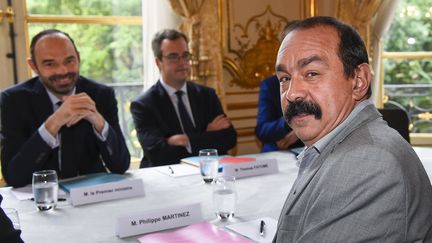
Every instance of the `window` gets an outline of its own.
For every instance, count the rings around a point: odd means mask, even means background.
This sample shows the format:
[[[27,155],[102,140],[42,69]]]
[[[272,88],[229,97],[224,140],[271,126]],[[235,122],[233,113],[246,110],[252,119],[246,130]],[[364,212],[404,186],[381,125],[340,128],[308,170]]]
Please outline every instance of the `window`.
[[[413,144],[432,144],[432,48],[432,6],[429,0],[400,0],[392,25],[384,42],[383,64],[384,72],[383,76],[384,92],[384,106],[387,107],[395,106],[404,109],[408,113],[410,120],[410,130]]]
[[[81,59],[80,74],[113,87],[115,91],[118,104],[120,125],[123,131],[131,156],[137,158],[142,158],[142,150],[137,139],[129,109],[130,101],[139,95],[143,86],[143,54],[142,13],[141,0],[130,0],[126,1],[116,0],[79,0],[73,1],[51,0],[26,0],[26,18],[28,34],[28,43],[35,34],[44,29],[51,28],[56,28],[66,32],[73,38],[80,53]]]

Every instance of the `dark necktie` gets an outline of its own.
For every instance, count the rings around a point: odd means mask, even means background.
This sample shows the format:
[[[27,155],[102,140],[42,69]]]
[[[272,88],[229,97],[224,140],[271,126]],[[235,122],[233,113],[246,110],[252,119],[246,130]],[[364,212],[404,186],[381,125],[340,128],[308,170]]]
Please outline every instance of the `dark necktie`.
[[[73,127],[68,127],[65,125],[60,129],[59,134],[60,143],[59,146],[59,174],[60,178],[66,178],[77,175],[76,172],[77,171],[76,164],[77,162],[75,158],[75,153],[73,147],[77,145],[74,145]],[[57,104],[59,108],[63,102],[59,102]]]
[[[182,125],[183,127],[184,133],[192,132],[194,131],[194,127],[190,117],[187,111],[182,99],[182,94],[183,96],[184,92],[180,90],[179,90],[174,93],[178,96],[177,97],[178,103],[177,103],[180,116]]]

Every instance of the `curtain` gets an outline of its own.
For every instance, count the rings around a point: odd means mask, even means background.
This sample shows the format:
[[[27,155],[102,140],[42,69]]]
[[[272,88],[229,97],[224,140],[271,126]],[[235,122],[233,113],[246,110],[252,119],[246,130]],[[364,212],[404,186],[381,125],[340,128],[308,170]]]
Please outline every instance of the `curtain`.
[[[201,7],[204,0],[170,0],[171,6],[176,13],[181,16],[185,18],[190,18],[198,12]]]
[[[153,38],[155,33],[162,29],[169,28],[176,28],[179,22],[179,18],[171,11],[169,4],[167,0],[160,0],[156,1],[150,0],[142,0],[143,33],[143,57],[144,75],[143,80],[144,90],[148,89],[152,85],[158,80],[160,76],[159,71],[156,65],[154,56],[151,47],[151,42]]]
[[[381,69],[382,65],[380,64],[382,63],[381,58],[383,50],[383,39],[384,35],[388,30],[392,22],[399,0],[383,0],[383,1],[378,11],[375,19],[373,28],[372,32],[373,42],[373,49],[375,50],[373,54],[373,63],[371,64],[373,69],[377,75],[374,76],[372,86],[373,94],[372,99],[377,106],[380,107],[382,106],[382,101],[384,92],[383,81],[382,83],[381,75],[384,70]]]
[[[382,40],[383,35],[390,25],[392,16],[393,16],[395,7],[397,4],[398,0],[339,0],[337,4],[337,17],[345,22],[350,24],[356,28],[364,41],[369,54],[370,64],[372,71],[372,95],[371,100],[379,107],[381,103],[382,91],[382,85],[379,83],[381,70],[380,67],[382,49],[380,43]]]
[[[355,27],[363,39],[370,54],[372,51],[370,32],[370,25],[374,16],[375,16],[381,3],[381,0],[339,0],[337,6],[337,17],[345,22],[350,24]]]
[[[219,24],[218,5],[219,1],[212,0],[208,1],[204,0],[170,0],[171,7],[175,13],[181,17],[181,23],[179,29],[188,36],[189,42],[189,48],[193,56],[191,71],[191,80],[198,83],[214,88],[222,103],[224,105],[225,94],[222,74],[223,70],[222,63],[222,56]]]
[[[202,6],[205,0],[169,0],[172,8],[175,13],[182,17],[182,21],[179,28],[182,32],[186,34],[189,40],[189,48],[193,55],[193,64],[191,68],[191,79],[196,82],[204,83],[198,77],[199,70],[200,58],[205,53],[201,53],[204,49],[201,44],[202,40],[201,33],[202,28],[201,23],[201,17],[199,13]]]

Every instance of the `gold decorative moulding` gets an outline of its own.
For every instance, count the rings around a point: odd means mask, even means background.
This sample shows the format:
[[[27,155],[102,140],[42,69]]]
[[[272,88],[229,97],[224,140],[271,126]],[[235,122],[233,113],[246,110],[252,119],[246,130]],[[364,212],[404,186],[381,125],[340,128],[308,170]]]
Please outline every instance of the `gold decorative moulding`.
[[[274,74],[276,57],[280,42],[280,34],[288,20],[285,17],[275,14],[269,5],[262,13],[252,17],[247,21],[245,25],[237,24],[233,24],[233,32],[231,30],[228,38],[236,43],[236,47],[228,46],[228,55],[224,57],[224,65],[234,78],[229,83],[230,86],[237,85],[242,88],[254,88],[259,87],[261,81],[266,78]]]

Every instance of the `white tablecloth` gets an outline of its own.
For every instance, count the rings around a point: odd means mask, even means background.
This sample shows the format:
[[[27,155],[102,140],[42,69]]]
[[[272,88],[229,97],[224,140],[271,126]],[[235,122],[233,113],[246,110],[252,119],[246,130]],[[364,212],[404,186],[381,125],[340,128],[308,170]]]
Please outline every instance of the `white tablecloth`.
[[[280,173],[239,179],[236,183],[238,197],[235,218],[229,222],[223,223],[217,221],[213,213],[212,192],[212,186],[203,184],[199,175],[175,178],[166,175],[153,168],[143,169],[127,172],[132,178],[142,178],[144,184],[145,196],[98,203],[74,207],[67,202],[60,202],[56,210],[45,212],[39,212],[31,200],[19,201],[11,193],[11,188],[1,188],[0,192],[4,198],[2,208],[12,207],[18,210],[21,223],[23,241],[31,243],[70,242],[90,243],[99,242],[136,242],[138,236],[121,239],[115,235],[116,217],[144,211],[200,202],[201,203],[203,216],[207,221],[220,226],[234,223],[252,220],[262,217],[270,217],[277,220],[287,195],[296,177],[297,171],[295,156],[288,152],[272,152],[252,156],[262,158],[277,158]],[[415,148],[423,162],[430,178],[432,178],[432,148]]]

